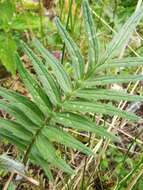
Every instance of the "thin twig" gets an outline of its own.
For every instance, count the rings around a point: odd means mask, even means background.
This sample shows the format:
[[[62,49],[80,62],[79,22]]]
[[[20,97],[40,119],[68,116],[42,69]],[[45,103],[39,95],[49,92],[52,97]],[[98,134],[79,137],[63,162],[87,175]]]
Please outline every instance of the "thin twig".
[[[13,171],[5,184],[3,188],[3,190],[7,190],[15,174],[19,175],[20,176],[21,176],[34,185],[39,186],[39,182],[36,180],[21,173],[17,171],[14,171],[14,173]]]
[[[3,188],[3,190],[7,190],[13,178],[15,173],[13,171],[5,184]]]

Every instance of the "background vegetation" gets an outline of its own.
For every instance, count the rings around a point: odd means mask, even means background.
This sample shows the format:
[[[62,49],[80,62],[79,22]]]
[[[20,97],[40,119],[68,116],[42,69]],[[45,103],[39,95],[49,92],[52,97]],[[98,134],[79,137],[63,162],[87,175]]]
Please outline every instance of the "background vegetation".
[[[143,56],[143,25],[142,18],[143,10],[141,0],[100,0],[96,1],[76,0],[43,1],[21,0],[0,0],[0,96],[0,154],[0,189],[6,190],[21,189],[48,190],[75,189],[128,190],[132,189],[137,190],[143,190],[143,160],[142,147],[143,141],[142,130],[143,104],[142,74]]]

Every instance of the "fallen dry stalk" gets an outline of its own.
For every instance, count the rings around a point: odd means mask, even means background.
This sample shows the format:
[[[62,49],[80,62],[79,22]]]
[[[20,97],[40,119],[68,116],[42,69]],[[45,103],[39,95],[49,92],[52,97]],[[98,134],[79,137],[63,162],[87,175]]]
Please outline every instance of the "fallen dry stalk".
[[[8,188],[15,174],[16,174],[22,177],[34,185],[39,186],[39,182],[34,179],[23,174],[18,172],[19,171],[14,171],[14,173],[13,171],[5,184],[3,188],[3,190],[8,190]]]

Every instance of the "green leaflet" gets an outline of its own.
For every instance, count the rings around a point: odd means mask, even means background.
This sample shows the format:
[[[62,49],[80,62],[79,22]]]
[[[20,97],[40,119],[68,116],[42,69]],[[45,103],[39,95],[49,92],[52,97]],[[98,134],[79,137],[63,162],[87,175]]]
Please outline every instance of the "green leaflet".
[[[91,87],[93,87],[97,85],[103,85],[116,83],[120,84],[118,83],[125,83],[138,81],[143,79],[143,75],[126,75],[128,76],[122,75],[111,75],[107,76],[102,76],[91,79],[84,82],[84,86],[88,88]]]
[[[45,92],[53,104],[56,105],[57,105],[59,101],[60,103],[60,93],[56,83],[54,79],[51,74],[50,74],[45,66],[35,53],[23,42],[21,44],[24,51],[29,57],[32,62],[33,65],[38,77],[42,84]]]
[[[64,106],[63,106],[65,110],[75,111],[83,113],[89,112],[96,113],[100,113],[109,115],[114,116],[112,115],[117,115],[117,116],[125,118],[132,121],[136,121],[140,120],[140,117],[139,117],[134,114],[124,111],[121,110],[113,106],[108,104],[98,103],[99,102],[94,103],[94,104],[90,102],[78,101],[70,101],[66,103],[65,102]]]
[[[50,181],[54,181],[52,174],[49,168],[49,164],[44,160],[42,159],[38,159],[40,158],[36,157],[37,163],[39,163],[39,164],[43,169],[46,175]]]
[[[0,109],[5,111],[11,115],[11,116],[15,117],[16,121],[19,123],[25,128],[29,131],[33,133],[37,128],[38,130],[38,126],[33,123],[20,109],[13,105],[8,103],[1,100],[0,101]]]
[[[20,149],[18,150],[25,151],[26,148],[28,144],[28,142],[14,135],[9,131],[5,130],[7,129],[1,128],[0,131],[0,137],[4,138],[10,142],[11,143],[15,145]]]
[[[24,83],[25,85],[28,89],[32,96],[34,100],[35,104],[37,104],[43,113],[47,115],[47,113],[50,113],[50,110],[51,106],[48,98],[44,92],[42,88],[40,88],[39,84],[37,82],[24,67],[20,60],[19,56],[17,56],[16,62],[18,71],[20,75],[21,79]]]
[[[53,177],[51,172],[49,168],[49,164],[46,159],[45,161],[41,156],[40,154],[39,156],[39,152],[36,147],[37,146],[33,146],[29,156],[32,162],[33,160],[35,165],[36,164],[38,163],[43,169],[46,175],[50,181],[53,181]]]
[[[98,89],[82,89],[84,90],[80,89],[82,90],[78,90],[75,95],[77,97],[83,98],[89,100],[103,100],[101,99],[106,100],[104,99],[118,101],[124,100],[127,101],[143,101],[143,97],[142,96],[134,95],[129,94],[122,91],[114,90]]]
[[[58,168],[62,169],[63,171],[68,173],[71,174],[73,173],[73,171],[70,167],[70,166],[66,164],[66,162],[59,157],[56,153],[56,151],[52,144],[50,142],[45,136],[41,134],[41,135],[38,136],[36,140],[36,146],[40,154],[43,158],[45,160],[54,165]]]
[[[53,119],[54,122],[61,124],[65,127],[70,127],[77,130],[82,131],[86,131],[91,132],[96,134],[96,133],[101,136],[105,136],[104,137],[113,139],[116,138],[112,134],[107,132],[106,129],[103,128],[103,126],[99,126],[99,124],[97,127],[96,123],[93,122],[83,116],[73,113],[67,112],[63,112],[65,113],[57,113]]]
[[[115,35],[112,41],[111,41],[107,47],[107,48],[101,59],[100,64],[104,64],[107,60],[111,59],[117,52],[121,52],[119,51],[126,46],[133,32],[141,19],[143,15],[143,9],[141,6],[141,8],[137,10],[137,11],[132,14],[132,15],[123,26],[119,32]]]
[[[0,88],[0,96],[1,96],[9,101],[13,104],[19,109],[23,112],[24,112],[27,117],[34,123],[37,125],[42,125],[44,117],[42,113],[39,109],[37,105],[35,104],[27,98],[19,94],[14,92],[1,87]]]
[[[58,18],[56,18],[55,21],[57,29],[61,37],[65,43],[68,49],[68,51],[71,57],[73,65],[74,72],[76,79],[82,79],[84,75],[84,61],[81,54],[79,49],[75,42],[73,40],[68,33]]]
[[[29,107],[29,108],[33,113],[34,114],[35,114],[40,117],[41,121],[42,120],[44,119],[44,115],[43,114],[39,108],[35,103],[31,101],[26,97],[14,91],[1,87],[0,88],[0,96],[1,96],[11,102],[17,102],[17,103],[19,102],[23,104],[27,107]]]
[[[99,46],[96,34],[96,31],[94,23],[90,9],[89,4],[87,0],[83,0],[83,4],[82,4],[84,20],[84,24],[86,31],[88,39],[89,49],[89,64],[91,68],[95,67],[95,64],[98,64],[99,56]]]
[[[98,71],[102,71],[102,70],[115,68],[126,67],[134,67],[138,66],[143,65],[143,57],[132,57],[130,58],[114,59],[113,59],[106,63],[98,66],[98,68],[96,68],[96,72]]]
[[[12,135],[14,135],[22,139],[23,140],[30,141],[33,135],[28,131],[21,125],[20,124],[10,120],[5,120],[7,119],[0,118],[0,129],[3,128],[4,128],[8,131],[12,133]]]
[[[70,93],[72,89],[72,84],[70,79],[63,67],[52,54],[49,53],[37,39],[34,39],[33,42],[34,46],[40,53],[46,61],[46,64],[52,68],[54,76],[56,77],[58,83],[62,90],[66,93]]]
[[[79,141],[77,140],[69,134],[68,133],[63,131],[63,130],[56,128],[52,126],[47,126],[47,127],[43,129],[42,134],[50,140],[48,141],[54,142],[58,142],[68,147],[74,148],[88,155],[93,155],[93,153],[89,148],[84,145]]]

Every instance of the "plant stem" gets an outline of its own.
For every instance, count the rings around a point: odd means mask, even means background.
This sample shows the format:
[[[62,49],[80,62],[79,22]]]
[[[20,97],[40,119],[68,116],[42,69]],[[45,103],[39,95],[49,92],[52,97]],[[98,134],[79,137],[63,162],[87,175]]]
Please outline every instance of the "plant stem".
[[[44,43],[44,30],[43,17],[43,7],[44,9],[43,5],[42,0],[39,0],[39,4],[40,18],[40,30],[42,42]]]
[[[42,130],[50,120],[51,120],[52,116],[47,119],[46,120],[41,128],[38,128],[40,129],[36,131],[35,135],[34,135],[32,140],[30,144],[28,146],[24,156],[23,161],[23,162],[25,166],[28,160],[28,156],[31,150],[33,145],[35,142],[37,137],[40,133]]]
[[[13,171],[10,176],[4,186],[2,190],[7,190],[8,189],[11,182],[13,178],[15,173]]]

